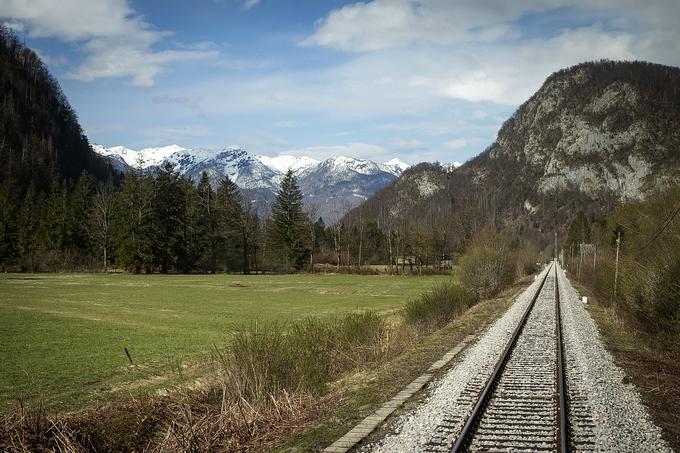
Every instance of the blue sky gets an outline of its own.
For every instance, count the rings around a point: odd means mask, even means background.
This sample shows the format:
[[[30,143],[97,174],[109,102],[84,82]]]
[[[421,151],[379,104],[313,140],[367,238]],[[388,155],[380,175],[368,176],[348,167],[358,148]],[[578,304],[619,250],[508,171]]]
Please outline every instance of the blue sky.
[[[90,141],[108,146],[124,145],[135,149],[176,143],[183,146],[218,148],[236,143],[256,155],[296,154],[319,158],[343,155],[385,161],[397,156],[410,163],[422,161],[461,162],[483,151],[494,140],[500,124],[556,70],[584,61],[602,58],[651,61],[671,65],[680,65],[680,2],[673,0],[510,0],[370,0],[362,2],[331,0],[195,0],[190,2],[151,0],[0,0],[0,18],[43,57],[77,112]]]

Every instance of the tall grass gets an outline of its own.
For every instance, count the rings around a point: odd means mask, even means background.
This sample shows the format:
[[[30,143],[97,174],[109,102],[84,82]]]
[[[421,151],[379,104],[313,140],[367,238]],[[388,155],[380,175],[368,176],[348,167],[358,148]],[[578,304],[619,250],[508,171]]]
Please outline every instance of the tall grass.
[[[383,318],[374,312],[366,311],[325,319],[310,317],[293,323],[253,323],[234,332],[226,351],[220,354],[222,365],[231,387],[237,396],[252,400],[265,400],[281,391],[319,393],[327,382],[344,372],[366,363],[380,360],[384,354],[383,345],[387,336],[387,326]]]
[[[459,285],[448,283],[436,285],[431,289],[423,294],[418,298],[410,300],[403,309],[403,316],[407,324],[415,326],[424,333],[428,333],[442,327],[455,318],[459,316],[466,310],[477,303],[478,299],[474,293]]]

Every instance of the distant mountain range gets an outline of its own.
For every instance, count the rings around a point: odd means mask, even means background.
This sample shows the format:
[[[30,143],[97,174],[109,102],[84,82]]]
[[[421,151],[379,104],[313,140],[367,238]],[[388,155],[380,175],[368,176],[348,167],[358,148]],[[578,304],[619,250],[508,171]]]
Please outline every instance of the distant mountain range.
[[[240,147],[232,146],[219,150],[185,148],[177,145],[136,150],[120,146],[108,148],[96,144],[91,147],[96,153],[107,158],[117,170],[126,173],[136,168],[151,170],[170,163],[176,171],[191,178],[196,183],[205,171],[215,187],[224,176],[228,176],[238,185],[242,192],[256,201],[267,203],[273,199],[283,176],[290,168],[297,177],[306,205],[317,206],[319,215],[327,222],[334,220],[398,178],[410,165],[396,158],[384,163],[377,163],[369,160],[344,157],[337,157],[320,161],[309,157],[286,155],[274,157],[251,155]]]

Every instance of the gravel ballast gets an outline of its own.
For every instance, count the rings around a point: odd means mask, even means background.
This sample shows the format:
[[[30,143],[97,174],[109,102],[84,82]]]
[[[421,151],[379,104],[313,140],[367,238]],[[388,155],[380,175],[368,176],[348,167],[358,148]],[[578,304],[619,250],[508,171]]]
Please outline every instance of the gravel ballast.
[[[573,398],[573,413],[572,445],[575,451],[660,452],[672,451],[662,439],[660,429],[653,424],[634,387],[624,382],[624,374],[604,347],[595,324],[562,269],[557,270],[561,301],[563,338],[565,350],[566,374],[569,398]],[[538,277],[517,299],[504,315],[494,323],[446,374],[433,382],[423,403],[411,411],[402,415],[390,424],[392,431],[382,439],[363,447],[361,451],[393,452],[437,451],[456,439],[471,409],[469,393],[488,379],[501,353],[547,271],[555,271],[546,267]]]
[[[467,385],[477,387],[480,380],[485,381],[491,374],[501,353],[525,311],[548,268],[545,268],[539,276],[517,299],[504,315],[493,324],[467,352],[453,369],[432,384],[430,393],[424,402],[413,411],[400,417],[395,424],[395,431],[376,443],[365,447],[364,451],[387,452],[407,452],[422,451],[431,447],[433,442],[440,445],[442,436],[455,437],[456,433],[441,427],[448,426],[457,426],[460,431],[470,408],[467,401],[456,404]]]

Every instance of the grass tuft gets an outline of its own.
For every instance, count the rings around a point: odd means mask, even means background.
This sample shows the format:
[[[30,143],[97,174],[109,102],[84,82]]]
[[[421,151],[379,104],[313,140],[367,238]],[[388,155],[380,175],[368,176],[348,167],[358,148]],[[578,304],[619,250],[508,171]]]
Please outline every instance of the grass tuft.
[[[474,294],[463,287],[459,285],[448,283],[434,285],[429,291],[424,293],[418,298],[410,300],[405,306],[402,313],[405,321],[409,324],[416,327],[424,333],[428,333],[442,327],[455,318],[459,316],[466,310],[477,303],[478,299]]]

